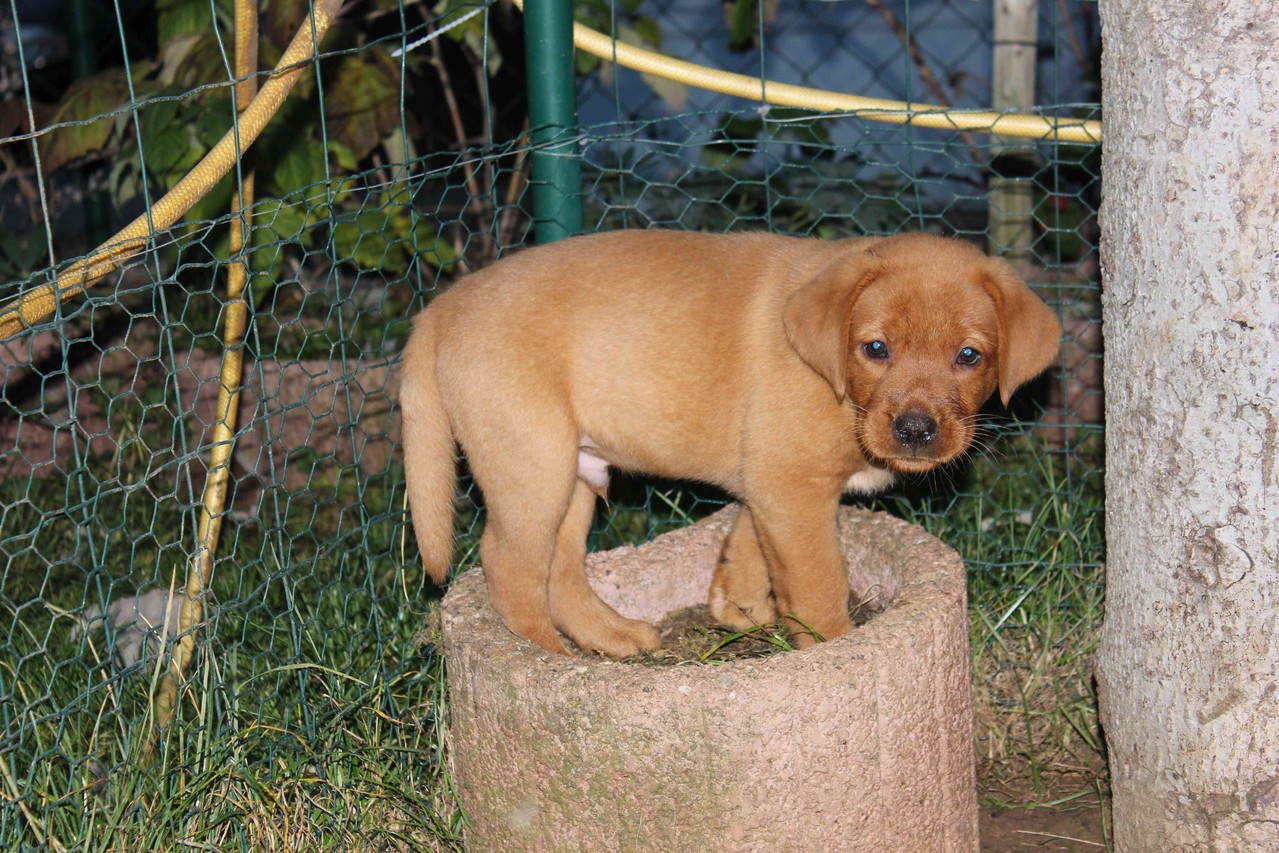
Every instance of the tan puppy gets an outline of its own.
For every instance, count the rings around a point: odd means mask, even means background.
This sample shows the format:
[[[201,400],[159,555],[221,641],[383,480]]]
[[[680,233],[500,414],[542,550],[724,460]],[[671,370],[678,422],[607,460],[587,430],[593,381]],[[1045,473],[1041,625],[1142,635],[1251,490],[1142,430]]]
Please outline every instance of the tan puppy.
[[[998,386],[1003,399],[1047,367],[1057,353],[1060,327],[1053,313],[1005,265],[963,242],[919,234],[830,242],[757,233],[727,236],[657,231],[624,231],[580,237],[518,253],[458,283],[419,315],[403,357],[403,436],[408,494],[425,569],[439,583],[447,577],[452,550],[456,441],[465,453],[488,508],[480,555],[492,604],[512,631],[553,652],[566,653],[559,631],[583,649],[620,657],[660,645],[654,626],[622,617],[597,597],[584,575],[584,555],[596,497],[607,487],[609,467],[714,483],[745,504],[722,555],[709,598],[716,618],[742,628],[783,617],[800,646],[849,631],[848,587],[834,523],[841,492],[874,491],[891,483],[893,472],[925,472],[964,453],[973,437],[977,410]]]

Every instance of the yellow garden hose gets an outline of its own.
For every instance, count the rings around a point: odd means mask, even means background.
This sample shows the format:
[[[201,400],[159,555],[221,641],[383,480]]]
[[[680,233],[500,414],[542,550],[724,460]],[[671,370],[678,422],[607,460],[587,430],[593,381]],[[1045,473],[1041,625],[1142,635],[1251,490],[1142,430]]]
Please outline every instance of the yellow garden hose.
[[[869,120],[931,128],[980,132],[1001,136],[1086,144],[1101,142],[1101,122],[1078,119],[1057,119],[1031,114],[1007,114],[999,112],[959,110],[931,105],[850,95],[770,81],[690,63],[624,43],[574,22],[573,37],[576,48],[599,58],[637,71],[710,91],[774,105],[807,109],[823,112],[848,112]],[[514,0],[515,5],[523,11],[524,0]]]
[[[222,355],[216,414],[197,530],[197,547],[188,570],[184,597],[178,619],[179,637],[164,675],[153,698],[154,720],[157,732],[163,732],[174,716],[179,685],[185,679],[196,646],[196,631],[203,620],[230,480],[230,463],[235,443],[243,365],[243,343],[248,321],[248,307],[243,298],[249,275],[247,256],[255,182],[253,169],[243,169],[238,187],[233,195]],[[257,95],[258,14],[254,0],[236,0],[234,11],[234,73],[236,78],[235,101],[240,110],[238,121],[242,129],[245,114]],[[241,153],[247,145],[241,132]],[[316,44],[321,35],[317,22]]]
[[[147,212],[140,216],[88,256],[69,267],[53,283],[37,286],[0,307],[0,341],[12,336],[48,318],[61,302],[81,292],[104,275],[119,268],[133,256],[145,248],[153,233],[169,228],[230,171],[241,154],[253,143],[276,112],[314,55],[315,49],[335,17],[343,0],[315,0],[313,14],[302,24],[270,76],[240,116],[236,127],[229,130],[199,163]]]

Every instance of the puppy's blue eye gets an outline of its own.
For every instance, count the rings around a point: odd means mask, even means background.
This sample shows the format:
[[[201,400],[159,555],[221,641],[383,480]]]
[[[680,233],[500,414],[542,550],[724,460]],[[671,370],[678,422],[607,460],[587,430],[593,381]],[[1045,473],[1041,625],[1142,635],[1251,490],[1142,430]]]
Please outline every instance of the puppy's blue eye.
[[[971,366],[977,364],[982,358],[981,353],[971,347],[964,347],[958,353],[955,360],[958,365]]]
[[[889,354],[887,345],[883,341],[875,340],[863,345],[863,351],[868,358],[879,360],[887,359]]]

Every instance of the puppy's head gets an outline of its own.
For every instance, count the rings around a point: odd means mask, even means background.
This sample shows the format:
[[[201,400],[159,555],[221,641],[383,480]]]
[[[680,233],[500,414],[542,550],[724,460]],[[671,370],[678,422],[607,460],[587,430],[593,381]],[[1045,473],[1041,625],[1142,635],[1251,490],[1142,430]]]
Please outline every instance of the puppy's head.
[[[858,410],[857,431],[862,449],[872,460],[904,472],[925,472],[964,453],[974,437],[977,411],[998,386],[1004,404],[1015,389],[1044,370],[1058,353],[1060,326],[1053,312],[1001,260],[989,258],[968,243],[927,235],[903,235],[869,244],[856,245],[789,298],[784,317],[788,338],[800,357],[827,381],[840,402],[849,401]]]

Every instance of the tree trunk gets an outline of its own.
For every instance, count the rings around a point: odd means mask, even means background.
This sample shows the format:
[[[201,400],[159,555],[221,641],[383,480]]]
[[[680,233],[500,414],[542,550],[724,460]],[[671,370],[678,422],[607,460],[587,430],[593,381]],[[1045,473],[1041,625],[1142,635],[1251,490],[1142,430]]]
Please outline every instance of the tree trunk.
[[[1102,0],[1105,200],[1102,209],[1106,352],[1108,590],[1097,680],[1114,790],[1115,840],[1119,851],[1279,851],[1279,524],[1277,460],[1279,404],[1279,144],[1279,19],[1272,1]]]

